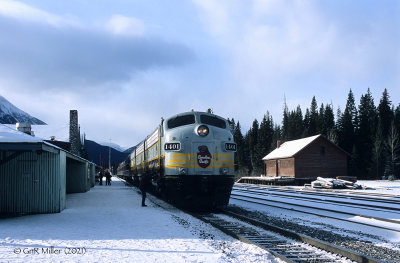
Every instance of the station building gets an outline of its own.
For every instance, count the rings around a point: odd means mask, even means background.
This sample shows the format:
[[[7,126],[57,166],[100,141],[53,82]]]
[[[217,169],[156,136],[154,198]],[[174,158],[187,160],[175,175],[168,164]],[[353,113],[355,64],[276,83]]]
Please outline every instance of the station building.
[[[326,138],[321,135],[314,136],[286,142],[281,145],[277,142],[277,148],[263,158],[265,166],[265,173],[267,177],[295,178],[298,181],[305,181],[303,182],[314,180],[318,177],[330,178],[343,177],[347,177],[347,167],[349,154]]]

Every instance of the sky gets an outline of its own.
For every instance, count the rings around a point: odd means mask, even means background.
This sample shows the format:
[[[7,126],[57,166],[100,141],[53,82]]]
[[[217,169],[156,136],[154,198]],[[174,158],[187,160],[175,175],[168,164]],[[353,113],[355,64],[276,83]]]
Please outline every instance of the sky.
[[[215,114],[240,121],[245,134],[255,118],[259,121],[268,111],[276,123],[281,124],[284,100],[291,110],[300,105],[304,113],[314,95],[319,104],[333,103],[334,109],[344,109],[349,89],[353,90],[357,102],[369,87],[377,105],[384,89],[388,90],[392,102],[397,106],[400,100],[400,2],[395,0],[340,0],[217,0],[168,0],[98,0],[94,1],[74,0],[65,1],[35,0],[16,1],[0,0],[0,94],[16,106],[49,124],[64,126],[68,123],[69,110],[78,109],[79,123],[88,140],[111,141],[125,147],[134,146],[153,131],[163,118],[191,110],[205,111],[210,107]]]

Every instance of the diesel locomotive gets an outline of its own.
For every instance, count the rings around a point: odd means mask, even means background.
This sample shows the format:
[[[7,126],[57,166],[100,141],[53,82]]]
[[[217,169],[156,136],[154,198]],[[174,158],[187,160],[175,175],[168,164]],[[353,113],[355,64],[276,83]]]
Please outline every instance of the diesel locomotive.
[[[166,199],[180,206],[193,207],[220,207],[228,204],[234,180],[234,154],[236,147],[228,120],[210,113],[193,111],[175,115],[165,120],[163,119],[154,132],[148,136],[136,146],[126,161],[120,164],[119,175],[124,177],[136,184],[140,181],[140,177],[147,173],[151,176],[154,190]]]

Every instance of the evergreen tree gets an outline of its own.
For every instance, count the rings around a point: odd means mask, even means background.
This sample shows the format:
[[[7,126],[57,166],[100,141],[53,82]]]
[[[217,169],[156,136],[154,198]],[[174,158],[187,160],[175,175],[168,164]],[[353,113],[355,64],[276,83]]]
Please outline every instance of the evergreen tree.
[[[236,160],[235,171],[237,171],[240,167],[244,167],[246,163],[245,161],[244,144],[244,139],[241,131],[241,127],[239,122],[239,120],[235,126],[233,135],[235,143],[237,144],[237,150],[235,154],[235,162]]]
[[[250,159],[251,167],[251,172],[258,173],[262,165],[260,158],[260,154],[257,147],[258,141],[259,124],[257,120],[258,119],[255,119],[249,132],[248,140],[249,144]]]
[[[258,136],[258,151],[260,159],[260,163],[259,164],[261,169],[263,170],[259,172],[263,174],[265,173],[264,166],[262,159],[264,157],[271,151],[271,146],[273,138],[274,133],[272,115],[271,117],[268,111],[264,116],[262,122],[261,122],[259,131]]]
[[[397,131],[400,131],[400,103],[395,110],[394,113],[394,118],[395,128],[396,126]]]
[[[335,120],[332,106],[328,104],[327,104],[325,108],[324,115],[324,124],[326,131],[326,133],[322,133],[326,136],[328,136],[329,133],[331,133],[335,132]]]
[[[262,122],[261,122],[258,136],[259,136],[258,140],[258,144],[260,149],[261,154],[263,157],[268,154],[271,150],[272,141],[274,133],[274,125],[273,120],[271,115],[270,115],[268,111],[264,116]]]
[[[321,134],[326,135],[327,133],[327,129],[325,123],[325,108],[323,102],[320,107],[318,116],[317,121],[317,134]]]
[[[386,162],[385,171],[385,175],[388,179],[393,180],[398,178],[398,168],[400,164],[400,140],[398,132],[395,126],[394,121],[393,120],[389,130],[389,132],[387,142],[388,157]]]
[[[375,177],[376,179],[380,179],[383,175],[384,168],[383,163],[384,139],[383,140],[382,124],[380,120],[378,120],[377,130],[376,133],[374,143],[373,154],[374,152],[374,163]]]
[[[282,125],[282,137],[285,139],[283,140],[288,140],[289,136],[289,113],[288,108],[286,103],[286,99],[285,97],[284,106],[283,116]]]
[[[342,121],[343,114],[339,106],[336,113],[336,120],[337,120],[336,122],[335,129],[337,133],[338,139],[338,145],[339,143],[339,136],[341,136],[341,132],[343,128]]]
[[[359,177],[363,179],[374,178],[373,169],[374,171],[373,162],[373,152],[376,129],[376,118],[377,120],[376,108],[374,104],[374,101],[369,89],[368,88],[367,94],[361,96],[359,108],[359,112],[358,116],[359,124],[358,130],[356,132],[357,137],[356,145],[358,153],[356,164],[360,173]]]
[[[377,108],[378,114],[378,125],[376,137],[378,142],[380,142],[381,147],[379,152],[375,152],[380,155],[375,157],[378,162],[376,165],[377,169],[377,175],[380,179],[383,175],[384,177],[385,167],[387,162],[389,158],[387,148],[386,149],[387,144],[385,143],[389,135],[390,126],[393,120],[393,113],[390,98],[388,93],[386,89],[385,89],[380,100],[380,102]]]
[[[298,139],[302,138],[303,130],[304,132],[303,120],[303,116],[302,111],[300,105],[298,105],[295,112],[293,121],[294,123],[293,128],[294,126],[294,133],[293,131],[294,138],[292,139]]]
[[[287,126],[285,140],[292,140],[302,138],[304,128],[303,127],[303,118],[302,114],[301,107],[298,105],[295,111],[291,111],[288,116]]]
[[[303,138],[308,136],[308,132],[310,127],[310,112],[308,108],[307,107],[303,122],[303,131],[302,136]]]
[[[389,130],[391,123],[393,119],[393,112],[391,108],[391,103],[389,95],[386,89],[385,89],[382,95],[380,102],[378,106],[378,116],[382,126],[382,132],[383,138],[387,138]]]
[[[247,174],[245,175],[249,175],[252,171],[253,170],[251,162],[251,149],[249,141],[251,130],[251,129],[245,134],[243,144],[243,158],[244,156],[243,162],[244,160],[244,167],[246,171],[247,169]],[[240,170],[240,167],[239,168]]]
[[[279,125],[275,125],[274,130],[274,131],[271,147],[271,151],[275,149],[276,149],[276,145],[277,141],[282,141],[282,131],[280,126]]]
[[[341,126],[339,132],[339,145],[346,151],[351,154],[353,151],[353,146],[355,139],[355,130],[357,126],[356,122],[357,118],[357,112],[355,104],[354,96],[350,88],[347,101],[345,110],[341,118],[341,123],[340,121]]]
[[[315,98],[315,96],[314,95],[311,102],[310,113],[310,118],[309,125],[308,129],[307,136],[312,136],[317,134],[317,130],[318,114],[318,109],[317,102]]]

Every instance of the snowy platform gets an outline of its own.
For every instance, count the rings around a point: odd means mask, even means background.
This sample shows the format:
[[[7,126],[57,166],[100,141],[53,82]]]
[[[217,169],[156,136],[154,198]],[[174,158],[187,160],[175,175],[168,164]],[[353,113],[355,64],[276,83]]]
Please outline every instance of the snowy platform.
[[[86,193],[74,194],[67,195],[67,208],[60,213],[26,216],[14,218],[0,219],[0,262],[131,262],[246,262],[250,261],[265,262],[275,262],[275,258],[265,251],[257,247],[242,243],[224,234],[204,223],[172,207],[165,210],[147,199],[148,207],[141,207],[141,196],[135,188],[125,186],[123,182],[114,177],[111,186],[96,186]]]

